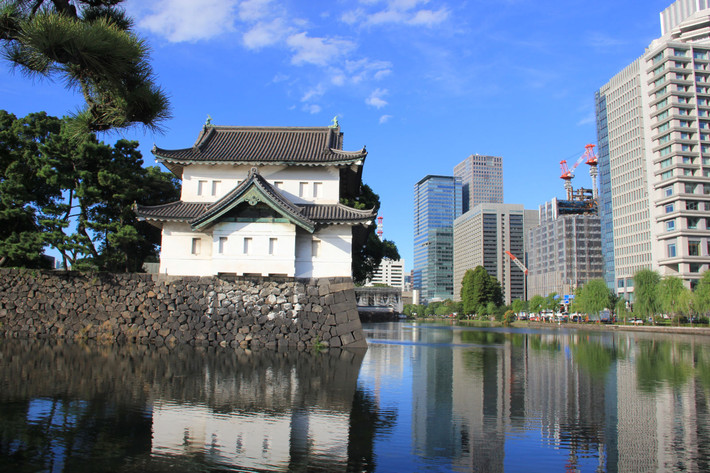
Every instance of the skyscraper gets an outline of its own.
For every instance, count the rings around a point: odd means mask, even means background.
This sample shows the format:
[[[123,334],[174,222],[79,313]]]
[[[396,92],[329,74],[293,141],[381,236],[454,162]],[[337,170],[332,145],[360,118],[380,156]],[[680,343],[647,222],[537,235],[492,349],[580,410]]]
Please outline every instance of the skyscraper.
[[[489,275],[496,277],[501,284],[505,303],[509,304],[515,299],[526,300],[525,287],[525,274],[513,262],[505,252],[508,251],[520,260],[525,262],[525,235],[529,229],[538,224],[538,210],[526,210],[522,204],[478,204],[455,220],[454,225],[454,288],[456,300],[461,300],[460,293],[463,278],[467,270],[473,270],[479,265],[484,267]]]
[[[476,205],[482,203],[503,203],[503,170],[501,157],[472,154],[454,167],[454,176],[461,178],[462,188],[462,213],[465,213]]]
[[[461,212],[461,179],[457,177],[428,175],[414,185],[414,241],[413,288],[421,291],[421,298],[427,302],[449,298],[453,298],[453,221]]]
[[[632,298],[634,273],[643,268],[659,270],[661,274],[680,276],[691,288],[710,265],[710,220],[707,216],[710,209],[710,10],[705,0],[679,0],[661,13],[662,36],[651,43],[644,54],[615,76],[596,93],[600,178],[600,207],[606,279],[618,292]]]

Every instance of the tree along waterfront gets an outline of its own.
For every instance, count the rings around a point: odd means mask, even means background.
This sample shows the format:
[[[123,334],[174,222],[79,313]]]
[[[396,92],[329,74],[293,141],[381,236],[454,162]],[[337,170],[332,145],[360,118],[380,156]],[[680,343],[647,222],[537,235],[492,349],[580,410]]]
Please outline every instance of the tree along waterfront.
[[[610,321],[615,320],[619,323],[651,323],[655,325],[709,324],[710,302],[710,271],[705,272],[696,286],[691,290],[685,286],[682,279],[674,276],[661,277],[657,272],[647,269],[641,270],[634,275],[634,301],[629,301],[616,295],[602,279],[594,279],[577,288],[574,299],[567,305],[562,304],[558,294],[534,295],[527,301],[515,300],[506,306],[496,296],[496,286],[500,288],[499,282],[480,266],[473,270],[467,271],[462,284],[460,301],[447,300],[421,305],[408,304],[404,306],[403,313],[408,316],[427,317],[436,316],[463,319],[493,320],[506,323],[515,318],[525,318],[531,315],[539,319],[541,314],[562,314],[561,320],[566,320],[570,314],[575,314],[575,321],[592,321],[600,319],[598,314],[608,310]]]

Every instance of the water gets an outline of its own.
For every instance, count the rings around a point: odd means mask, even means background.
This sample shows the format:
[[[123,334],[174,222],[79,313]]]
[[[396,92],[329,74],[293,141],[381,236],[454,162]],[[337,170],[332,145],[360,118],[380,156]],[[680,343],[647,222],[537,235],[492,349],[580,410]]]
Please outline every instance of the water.
[[[333,471],[541,471],[619,472],[638,471],[710,471],[710,337],[678,336],[560,330],[528,331],[396,323],[364,325],[370,346],[367,351],[332,350],[327,353],[262,351],[256,352],[179,347],[172,350],[140,346],[97,346],[0,339],[0,471],[16,472]]]

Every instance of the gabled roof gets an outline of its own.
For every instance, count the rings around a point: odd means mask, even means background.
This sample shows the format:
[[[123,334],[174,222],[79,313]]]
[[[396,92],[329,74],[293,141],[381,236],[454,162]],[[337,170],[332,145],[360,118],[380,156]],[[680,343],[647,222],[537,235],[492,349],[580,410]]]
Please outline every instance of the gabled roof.
[[[262,202],[281,214],[295,224],[312,233],[315,229],[315,222],[302,215],[299,208],[286,199],[267,182],[258,172],[257,168],[251,168],[248,177],[222,198],[207,207],[204,213],[191,221],[192,230],[199,230],[212,225],[223,215],[243,202],[247,202],[251,205]]]
[[[299,165],[339,165],[362,164],[367,154],[365,148],[355,151],[342,151],[343,135],[339,128],[327,127],[241,127],[205,125],[192,148],[170,150],[154,147],[152,151],[158,160],[165,164],[173,173],[180,176],[184,166],[192,164],[235,164],[258,165],[274,164]]]
[[[157,206],[136,206],[135,210],[139,219],[158,222],[169,221],[180,221],[190,223],[194,230],[201,230],[217,223],[222,216],[244,202],[254,205],[259,202],[264,203],[296,225],[311,233],[315,230],[316,225],[349,224],[369,224],[376,216],[375,210],[358,210],[342,204],[295,204],[287,199],[261,176],[256,168],[252,168],[247,178],[226,195],[214,203],[195,203],[178,201]]]

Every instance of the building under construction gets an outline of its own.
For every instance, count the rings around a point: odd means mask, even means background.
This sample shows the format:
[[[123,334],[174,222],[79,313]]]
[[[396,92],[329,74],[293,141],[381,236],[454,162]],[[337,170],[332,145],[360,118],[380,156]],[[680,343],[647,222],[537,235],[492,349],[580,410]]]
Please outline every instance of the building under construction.
[[[527,234],[528,264],[528,297],[535,295],[545,296],[554,292],[562,296],[574,294],[575,289],[592,279],[603,277],[603,259],[601,249],[601,229],[596,192],[596,157],[593,153],[593,145],[587,145],[587,151],[570,170],[565,161],[561,162],[562,170],[562,178],[565,182],[567,200],[552,199],[539,207],[539,225],[529,230]],[[574,169],[585,159],[590,168],[594,189],[573,189],[571,183]]]

